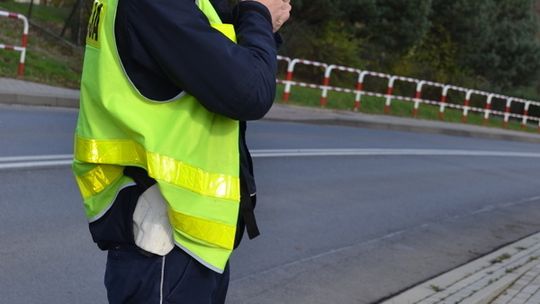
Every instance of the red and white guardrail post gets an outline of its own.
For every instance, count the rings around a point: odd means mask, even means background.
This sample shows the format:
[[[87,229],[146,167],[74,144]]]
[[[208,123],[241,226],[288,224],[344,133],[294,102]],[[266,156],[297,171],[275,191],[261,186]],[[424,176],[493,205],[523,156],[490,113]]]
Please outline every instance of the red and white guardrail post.
[[[352,73],[356,73],[361,74],[361,71],[353,68],[341,66],[334,65],[330,65],[326,67],[324,75],[323,82],[321,87],[322,91],[321,94],[320,103],[321,107],[326,107],[328,100],[328,94],[331,76],[333,71],[335,70]]]
[[[447,100],[448,92],[451,86],[452,85],[448,85],[444,86],[441,94],[439,112],[439,118],[440,120],[444,120],[444,114]]]
[[[289,66],[291,61],[291,59],[290,58],[285,56],[278,55],[276,56],[279,63],[279,61],[284,61],[286,64],[286,70],[285,75],[287,75]]]
[[[364,71],[360,72],[358,80],[356,85],[355,100],[353,108],[353,111],[357,112],[360,109],[361,105],[361,100],[363,93],[365,76],[369,74],[369,72],[367,71]]]
[[[326,67],[324,74],[322,86],[322,90],[320,100],[320,106],[324,108],[327,104],[328,98],[328,87],[330,83],[330,79],[333,69],[337,67],[334,65],[330,65]]]
[[[426,82],[425,81],[421,81],[417,83],[417,84],[414,102],[414,106],[413,110],[412,115],[416,119],[418,115],[418,111],[421,100],[422,93],[422,89],[423,87]]]
[[[487,125],[490,116],[492,105],[492,100],[495,96],[495,94],[489,94],[487,98],[485,107],[484,116],[484,125]]]
[[[513,101],[513,98],[507,98],[506,101],[504,119],[503,126],[504,128],[508,128],[509,124],[510,113],[511,109],[511,105]]]
[[[524,109],[523,111],[521,127],[522,129],[526,129],[528,120],[529,109],[531,104],[532,103],[528,101],[526,102],[525,103]]]
[[[24,15],[0,10],[0,17],[6,17],[10,19],[17,19],[22,21],[24,25],[23,32],[21,39],[21,45],[19,46],[12,45],[0,44],[0,49],[4,49],[10,51],[17,51],[21,53],[19,61],[18,70],[18,77],[24,77],[25,68],[26,48],[27,50],[28,38],[29,26],[27,18]]]
[[[463,110],[462,117],[462,121],[463,123],[467,123],[468,119],[468,112],[470,108],[470,101],[472,94],[475,91],[473,90],[468,90],[465,97]]]
[[[384,112],[385,114],[389,114],[391,110],[391,104],[393,97],[393,93],[395,81],[398,77],[399,76],[391,76],[389,79],[387,88],[385,105],[384,108]]]
[[[283,96],[282,98],[285,103],[288,103],[290,96],[291,86],[291,82],[293,78],[294,69],[296,64],[301,60],[298,59],[293,59],[288,62],[285,86]]]
[[[290,61],[290,62],[287,69],[286,81],[285,82],[285,87],[283,95],[283,101],[287,103],[289,100],[291,93],[291,89],[294,70],[297,64],[312,65],[310,66],[321,67],[325,69],[329,66],[325,63],[301,59],[294,59]]]

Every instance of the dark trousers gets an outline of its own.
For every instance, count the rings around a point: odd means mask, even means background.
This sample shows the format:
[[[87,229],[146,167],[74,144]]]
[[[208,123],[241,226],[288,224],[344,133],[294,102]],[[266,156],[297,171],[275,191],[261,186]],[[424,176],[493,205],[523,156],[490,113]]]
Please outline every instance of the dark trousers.
[[[134,246],[125,248],[111,249],[108,253],[105,277],[105,283],[109,303],[114,304],[126,303],[135,304],[170,304],[174,303],[189,304],[224,304],[229,282],[229,269],[228,264],[223,274],[219,274],[205,267],[176,246],[166,257],[144,254]]]

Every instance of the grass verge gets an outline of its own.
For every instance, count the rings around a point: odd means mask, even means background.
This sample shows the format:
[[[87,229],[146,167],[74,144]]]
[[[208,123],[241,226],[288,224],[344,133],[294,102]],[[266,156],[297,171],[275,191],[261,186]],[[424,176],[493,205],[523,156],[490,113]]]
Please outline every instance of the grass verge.
[[[320,100],[321,90],[308,88],[296,87],[292,87],[289,103],[303,106],[320,107]],[[330,91],[328,95],[328,102],[326,108],[330,109],[345,110],[352,110],[354,103],[354,95],[340,92]],[[385,100],[382,98],[367,96],[363,96],[360,112],[368,114],[384,114],[384,106]],[[497,128],[503,128],[503,118],[492,115],[486,124],[482,115],[474,112],[469,112],[467,123],[469,124]],[[413,102],[398,100],[393,100],[392,103],[390,115],[402,117],[412,117],[413,107]],[[439,120],[439,107],[425,104],[421,104],[419,108],[418,119],[433,120]],[[454,109],[446,108],[444,118],[445,122],[458,123],[462,123],[462,111]],[[534,133],[538,133],[538,126],[532,124],[523,129],[520,122],[510,120],[508,128],[512,130]],[[277,100],[281,101],[284,85],[279,84],[277,88]]]
[[[69,15],[70,11],[70,7],[65,7],[63,8],[50,6],[40,5],[34,5],[32,9],[32,19],[37,19],[42,23],[56,27],[60,27]],[[4,1],[0,3],[0,5],[4,11],[5,10],[22,14],[27,16],[29,9],[29,3],[20,3],[13,1]]]
[[[27,80],[57,86],[75,88],[79,87],[82,64],[83,52],[83,48],[74,48],[66,45],[54,39],[31,27],[29,35],[29,40],[26,58],[25,74],[24,79]],[[20,45],[20,40],[23,30],[23,26],[21,21],[7,18],[0,18],[0,43],[12,45]],[[17,72],[20,53],[18,52],[0,49],[0,77],[17,78]],[[10,5],[15,5],[15,3],[9,2],[0,2],[0,9],[11,10]],[[50,16],[52,22],[54,22],[55,18]]]

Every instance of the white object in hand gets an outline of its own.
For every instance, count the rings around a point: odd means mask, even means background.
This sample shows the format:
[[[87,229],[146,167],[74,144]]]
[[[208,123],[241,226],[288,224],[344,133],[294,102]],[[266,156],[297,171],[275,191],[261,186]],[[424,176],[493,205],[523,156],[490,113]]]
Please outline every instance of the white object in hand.
[[[174,247],[172,231],[167,212],[167,203],[165,199],[162,195],[157,183],[142,193],[138,200],[133,216],[133,228],[135,243],[139,248],[157,255],[164,256],[170,252]]]

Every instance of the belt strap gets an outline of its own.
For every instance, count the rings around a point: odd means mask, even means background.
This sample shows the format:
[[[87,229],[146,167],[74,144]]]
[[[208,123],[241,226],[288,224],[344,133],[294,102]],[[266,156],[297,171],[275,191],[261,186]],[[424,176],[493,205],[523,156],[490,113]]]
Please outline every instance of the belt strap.
[[[256,194],[243,201],[240,207],[242,216],[245,224],[249,239],[252,239],[260,235],[260,232],[256,220],[254,213],[254,209],[256,202]]]

